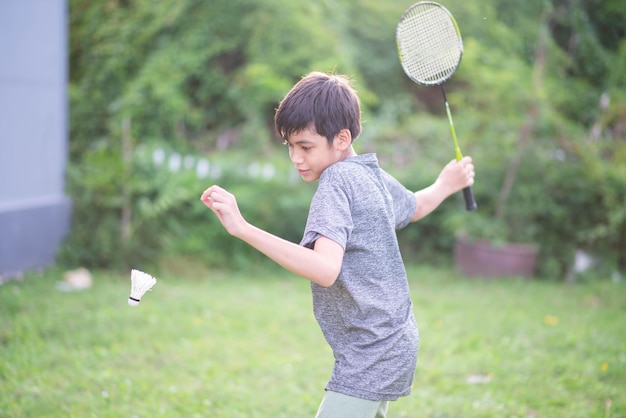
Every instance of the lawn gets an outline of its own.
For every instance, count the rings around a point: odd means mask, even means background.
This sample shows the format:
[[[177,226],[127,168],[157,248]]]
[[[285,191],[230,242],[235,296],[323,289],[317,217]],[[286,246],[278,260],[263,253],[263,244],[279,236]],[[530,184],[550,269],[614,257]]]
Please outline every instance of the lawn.
[[[65,294],[54,289],[62,273],[54,270],[0,286],[0,417],[313,417],[332,367],[332,356],[312,316],[309,283],[278,270],[262,267],[252,273],[199,271],[183,273],[162,272],[153,291],[147,294],[137,308],[128,307],[129,275],[103,271],[95,272],[93,289]],[[458,278],[451,270],[409,267],[409,276],[421,338],[419,362],[412,394],[390,405],[389,417],[444,418],[478,417],[587,418],[626,417],[626,283],[601,280],[573,285],[516,279],[488,280]]]

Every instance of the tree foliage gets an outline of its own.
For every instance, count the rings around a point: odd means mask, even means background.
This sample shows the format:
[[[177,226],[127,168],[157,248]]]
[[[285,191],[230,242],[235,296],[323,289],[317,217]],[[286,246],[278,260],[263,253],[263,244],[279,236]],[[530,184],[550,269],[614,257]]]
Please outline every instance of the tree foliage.
[[[70,150],[69,189],[75,200],[74,226],[64,252],[67,262],[108,265],[130,229],[129,256],[116,263],[153,258],[164,251],[196,252],[211,242],[190,232],[198,222],[209,222],[188,201],[200,191],[179,189],[195,187],[197,179],[170,171],[159,174],[138,156],[146,145],[218,161],[234,149],[241,155],[275,162],[279,147],[271,128],[274,109],[287,90],[303,75],[313,70],[348,73],[354,80],[363,104],[364,132],[357,142],[359,152],[376,151],[384,165],[413,189],[429,184],[453,154],[439,89],[415,86],[401,71],[395,45],[395,24],[410,2],[391,0],[296,2],[285,0],[114,0],[104,1],[70,0]],[[625,268],[626,208],[626,73],[625,10],[620,0],[486,0],[479,2],[441,2],[457,17],[465,44],[462,66],[446,86],[463,150],[474,157],[478,173],[475,191],[480,211],[470,214],[462,213],[455,199],[445,203],[440,211],[403,236],[403,240],[425,253],[450,249],[450,231],[462,227],[498,239],[534,240],[542,245],[541,275],[563,276],[579,248],[604,254],[615,267]],[[280,201],[286,218],[306,207],[306,194],[293,192],[293,202]],[[273,225],[272,211],[257,203],[260,226]],[[249,180],[270,196],[277,185]],[[171,246],[171,241],[187,235],[187,243]],[[284,233],[297,236],[298,227],[288,227]],[[147,226],[160,223],[159,235]]]

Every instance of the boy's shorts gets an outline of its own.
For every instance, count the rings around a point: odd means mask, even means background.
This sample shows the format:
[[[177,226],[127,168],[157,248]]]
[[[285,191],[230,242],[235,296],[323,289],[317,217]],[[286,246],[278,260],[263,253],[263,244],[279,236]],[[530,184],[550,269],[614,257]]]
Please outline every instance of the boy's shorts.
[[[317,413],[316,418],[385,418],[389,401],[372,401],[358,398],[330,391],[327,391],[322,401]]]

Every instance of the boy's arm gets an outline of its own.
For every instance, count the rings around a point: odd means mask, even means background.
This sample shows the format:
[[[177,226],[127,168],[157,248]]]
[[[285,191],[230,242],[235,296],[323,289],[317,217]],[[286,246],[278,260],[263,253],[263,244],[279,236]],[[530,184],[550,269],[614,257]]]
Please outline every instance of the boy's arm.
[[[411,223],[423,218],[435,209],[449,196],[473,184],[475,175],[471,157],[466,156],[458,162],[455,160],[450,161],[443,169],[435,182],[431,185],[419,191],[415,192],[416,204],[416,209],[411,220]]]
[[[215,213],[223,225],[230,234],[244,241],[286,269],[321,286],[328,287],[334,283],[340,272],[344,253],[344,249],[337,243],[325,237],[321,237],[316,241],[313,249],[306,248],[281,238],[250,224],[241,216],[234,196],[225,190],[217,186],[212,186],[202,194],[201,201]]]
[[[340,273],[344,252],[340,245],[326,237],[321,237],[315,242],[313,250],[288,241],[267,232],[249,224],[238,237],[249,244],[286,269],[323,287],[331,287]]]

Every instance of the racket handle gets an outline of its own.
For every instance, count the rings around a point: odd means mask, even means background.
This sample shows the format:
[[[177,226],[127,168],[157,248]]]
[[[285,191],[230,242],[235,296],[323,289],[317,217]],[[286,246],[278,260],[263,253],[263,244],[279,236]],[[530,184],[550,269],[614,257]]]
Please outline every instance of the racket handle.
[[[463,193],[467,211],[472,211],[477,209],[477,205],[474,199],[471,187],[469,186],[463,189]]]

